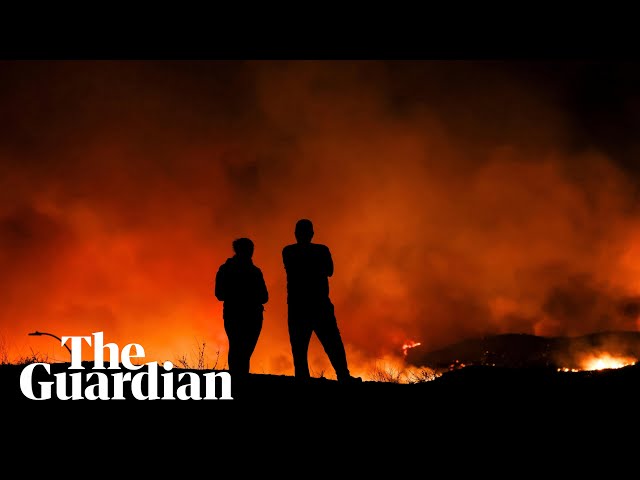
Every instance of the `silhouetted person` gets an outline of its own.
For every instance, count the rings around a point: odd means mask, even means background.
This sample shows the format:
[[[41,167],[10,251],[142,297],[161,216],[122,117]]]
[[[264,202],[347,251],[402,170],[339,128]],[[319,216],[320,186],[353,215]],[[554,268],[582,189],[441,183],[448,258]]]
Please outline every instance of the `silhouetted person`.
[[[296,379],[307,381],[310,377],[308,362],[308,349],[311,337],[314,332],[324,349],[336,373],[338,381],[342,383],[361,382],[360,378],[351,376],[348,367],[345,349],[335,316],[334,307],[330,299],[328,278],[333,275],[334,267],[330,251],[327,246],[310,242],[314,236],[313,223],[307,219],[301,219],[296,223],[295,232],[297,243],[285,246],[282,252],[287,281],[288,326]]]
[[[234,378],[242,378],[248,376],[250,369],[250,360],[258,341],[263,324],[264,304],[268,302],[268,292],[262,272],[253,262],[254,245],[251,239],[245,238],[239,238],[231,242],[235,255],[222,264],[218,270],[215,281],[215,295],[218,300],[223,301],[223,316],[224,326],[229,345],[228,358],[229,371]]]

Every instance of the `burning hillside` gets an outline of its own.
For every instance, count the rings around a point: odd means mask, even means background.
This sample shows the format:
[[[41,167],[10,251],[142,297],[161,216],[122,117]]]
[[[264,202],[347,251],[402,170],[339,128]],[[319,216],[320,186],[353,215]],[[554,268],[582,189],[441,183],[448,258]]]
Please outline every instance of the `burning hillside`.
[[[406,350],[406,360],[409,364],[419,367],[427,367],[439,370],[451,370],[473,365],[515,368],[540,367],[553,368],[562,371],[587,371],[618,368],[635,364],[640,357],[640,332],[601,332],[577,337],[546,337],[524,334],[506,334],[470,339],[439,350],[429,351],[416,347]]]
[[[602,353],[598,352],[594,352],[580,357],[578,361],[578,367],[561,367],[557,370],[565,372],[589,371],[621,368],[636,364],[638,360],[638,358],[634,356],[621,356],[613,355],[607,352]]]

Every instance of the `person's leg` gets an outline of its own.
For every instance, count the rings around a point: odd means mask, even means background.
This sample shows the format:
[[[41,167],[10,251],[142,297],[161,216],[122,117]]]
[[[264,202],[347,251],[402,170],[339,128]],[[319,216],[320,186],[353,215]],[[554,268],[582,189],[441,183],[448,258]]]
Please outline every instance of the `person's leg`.
[[[237,327],[237,319],[232,318],[228,314],[224,319],[224,327],[228,341],[228,369],[231,374],[242,372],[241,360],[242,352],[242,342]]]
[[[252,321],[248,322],[245,341],[243,351],[243,367],[247,374],[250,372],[250,361],[256,347],[263,325],[263,317],[261,313],[260,315],[250,319]]]
[[[317,318],[314,323],[314,330],[330,361],[336,373],[338,380],[343,380],[351,378],[350,372],[348,366],[344,344],[338,327],[333,305],[328,305],[321,314]]]
[[[306,380],[310,378],[310,373],[308,363],[308,349],[312,333],[312,329],[308,320],[299,310],[289,307],[288,310],[288,327],[293,359],[295,376],[297,379]]]
[[[234,369],[233,373],[236,378],[241,377],[239,376],[245,377],[249,374],[250,366],[250,359],[251,339],[245,330],[238,335],[234,352]]]
[[[225,324],[225,330],[229,339],[229,370],[236,378],[245,377],[250,373],[250,360],[256,346],[262,327],[263,320],[262,313],[256,315],[249,313],[231,317]]]

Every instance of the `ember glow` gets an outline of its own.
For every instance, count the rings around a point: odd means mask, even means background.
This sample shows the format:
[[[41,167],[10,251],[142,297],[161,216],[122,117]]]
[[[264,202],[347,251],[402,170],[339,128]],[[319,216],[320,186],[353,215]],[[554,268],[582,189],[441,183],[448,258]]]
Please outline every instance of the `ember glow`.
[[[449,365],[449,370],[457,370],[466,367],[466,364],[457,359],[454,362]]]

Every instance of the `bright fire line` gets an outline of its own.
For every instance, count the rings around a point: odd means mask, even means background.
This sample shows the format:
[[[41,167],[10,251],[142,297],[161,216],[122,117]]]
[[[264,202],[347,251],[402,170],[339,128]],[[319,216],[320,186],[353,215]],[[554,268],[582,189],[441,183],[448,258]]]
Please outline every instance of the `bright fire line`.
[[[583,357],[579,362],[579,368],[558,368],[559,371],[567,372],[590,371],[595,371],[609,369],[616,369],[628,366],[633,365],[637,362],[637,358],[626,356],[618,356],[607,353],[595,354]]]

